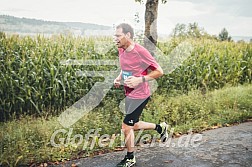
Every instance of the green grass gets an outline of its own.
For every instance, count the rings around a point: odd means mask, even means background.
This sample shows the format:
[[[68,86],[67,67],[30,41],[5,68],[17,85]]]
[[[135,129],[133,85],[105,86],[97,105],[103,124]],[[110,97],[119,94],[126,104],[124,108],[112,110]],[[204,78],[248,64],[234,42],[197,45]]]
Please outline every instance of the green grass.
[[[203,95],[200,91],[191,91],[186,95],[171,96],[165,95],[154,94],[143,114],[141,119],[145,121],[149,121],[157,123],[163,121],[168,122],[171,127],[175,128],[175,133],[179,132],[183,133],[187,132],[191,128],[195,131],[200,131],[208,129],[213,126],[218,125],[223,126],[229,124],[242,122],[252,117],[252,85],[245,85],[236,87],[226,87],[222,89],[209,92]],[[120,145],[120,138],[117,138],[112,148],[101,148],[97,147],[98,138],[95,141],[95,147],[91,151],[90,146],[83,150],[83,143],[79,146],[72,145],[62,146],[59,148],[53,147],[50,142],[50,138],[55,131],[64,128],[57,122],[57,117],[37,118],[29,116],[24,116],[18,120],[14,120],[0,124],[0,165],[7,166],[12,166],[25,165],[34,163],[62,161],[75,158],[90,156],[95,152],[104,149],[108,149],[112,150]],[[100,135],[105,134],[120,134],[120,126],[122,118],[122,114],[119,110],[117,102],[106,99],[102,106],[85,116],[73,126],[73,130],[71,138],[77,134],[85,135],[91,129],[102,128]],[[61,137],[67,140],[68,134],[69,133],[61,134],[57,136],[55,141],[59,141]],[[64,129],[68,132],[70,129]]]
[[[226,87],[222,89],[216,90],[203,94],[199,90],[194,91],[190,91],[186,96],[185,94],[178,96],[172,97],[159,95],[153,98],[153,104],[149,106],[149,110],[153,111],[157,110],[160,112],[152,113],[148,112],[144,113],[145,119],[150,121],[159,118],[159,121],[166,121],[177,131],[184,133],[188,131],[191,127],[195,131],[200,131],[205,130],[212,126],[243,122],[247,119],[252,117],[252,85],[243,85],[245,86],[231,87]]]

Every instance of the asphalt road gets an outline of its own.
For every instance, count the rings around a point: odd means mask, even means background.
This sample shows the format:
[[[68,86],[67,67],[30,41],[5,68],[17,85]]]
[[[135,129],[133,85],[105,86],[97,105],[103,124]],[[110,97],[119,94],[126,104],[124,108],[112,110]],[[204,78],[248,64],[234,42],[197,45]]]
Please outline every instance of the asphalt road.
[[[216,167],[220,166],[227,167],[252,167],[252,122],[247,122],[235,126],[220,128],[206,131],[199,134],[184,135],[179,138],[171,139],[165,144],[155,143],[150,147],[139,147],[136,153],[137,167]],[[85,158],[61,164],[60,166],[71,167],[73,164],[79,167],[115,167],[118,162],[124,157],[126,151],[120,151],[101,155],[90,158]]]

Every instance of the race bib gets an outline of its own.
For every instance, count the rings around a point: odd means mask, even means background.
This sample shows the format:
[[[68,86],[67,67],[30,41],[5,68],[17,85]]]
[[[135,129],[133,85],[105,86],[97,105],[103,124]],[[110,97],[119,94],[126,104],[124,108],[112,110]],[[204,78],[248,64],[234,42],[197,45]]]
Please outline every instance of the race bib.
[[[132,72],[126,71],[122,71],[122,76],[123,80],[125,80],[130,76],[132,76]]]

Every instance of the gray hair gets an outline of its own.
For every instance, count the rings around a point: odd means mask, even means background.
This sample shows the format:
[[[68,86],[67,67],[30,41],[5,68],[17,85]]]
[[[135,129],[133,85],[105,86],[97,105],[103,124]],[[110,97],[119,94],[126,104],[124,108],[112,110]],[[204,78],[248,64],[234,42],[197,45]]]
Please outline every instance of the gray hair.
[[[132,40],[134,36],[134,31],[131,25],[130,25],[126,23],[122,23],[120,24],[115,28],[117,29],[122,28],[123,33],[126,34],[129,32],[131,36],[130,37]]]

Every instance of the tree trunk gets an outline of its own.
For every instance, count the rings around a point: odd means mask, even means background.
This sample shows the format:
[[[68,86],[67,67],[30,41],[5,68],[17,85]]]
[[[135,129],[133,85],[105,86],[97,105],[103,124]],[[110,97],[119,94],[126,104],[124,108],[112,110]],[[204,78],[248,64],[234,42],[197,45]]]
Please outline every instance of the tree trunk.
[[[158,8],[159,0],[147,0],[146,4],[145,17],[145,32],[144,47],[149,50],[152,55],[154,55],[156,49],[157,39],[158,38],[157,31],[157,22]]]

